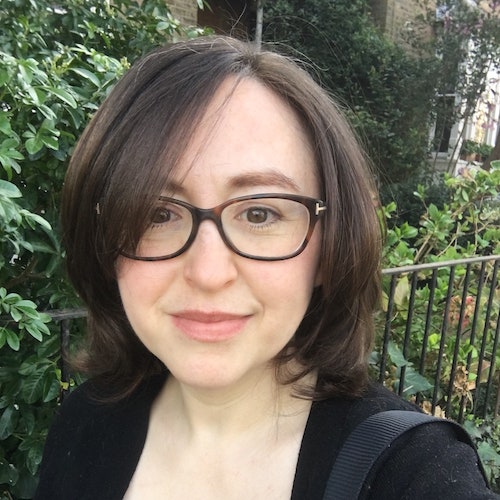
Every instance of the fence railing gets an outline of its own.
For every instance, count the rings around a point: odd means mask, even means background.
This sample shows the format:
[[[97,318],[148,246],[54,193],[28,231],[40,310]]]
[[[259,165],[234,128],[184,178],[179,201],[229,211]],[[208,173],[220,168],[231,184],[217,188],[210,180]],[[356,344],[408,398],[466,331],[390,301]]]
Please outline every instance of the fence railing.
[[[482,417],[498,415],[500,402],[500,373],[497,369],[500,359],[498,348],[500,333],[500,321],[499,317],[500,301],[499,275],[500,255],[496,255],[388,269],[383,271],[385,301],[384,314],[378,317],[379,334],[375,348],[374,366],[379,381],[392,386],[399,394],[413,398],[432,414],[439,413],[462,422],[467,413]]]
[[[499,352],[500,322],[499,316],[500,302],[499,276],[500,255],[402,267],[383,270],[384,286],[384,309],[376,318],[378,335],[371,363],[376,378],[406,398],[412,398],[430,413],[441,414],[462,422],[468,413],[479,416],[498,415],[500,402]],[[62,360],[67,357],[73,320],[85,317],[86,313],[84,309],[50,311],[51,318],[60,325]],[[70,374],[63,360],[61,367],[63,382],[70,382]]]

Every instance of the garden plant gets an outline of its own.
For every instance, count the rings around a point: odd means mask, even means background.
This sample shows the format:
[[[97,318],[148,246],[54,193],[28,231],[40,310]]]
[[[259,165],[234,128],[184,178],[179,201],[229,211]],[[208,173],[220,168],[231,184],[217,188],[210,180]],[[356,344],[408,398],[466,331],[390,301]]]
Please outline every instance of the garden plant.
[[[500,353],[498,349],[500,300],[499,263],[488,260],[481,264],[456,267],[444,266],[434,271],[423,269],[414,274],[401,273],[393,283],[390,276],[385,276],[384,311],[378,318],[378,338],[373,360],[374,367],[379,368],[379,355],[385,348],[390,359],[383,375],[385,384],[409,398],[414,398],[423,408],[446,417],[464,421],[468,429],[474,428],[473,434],[478,440],[479,450],[494,486],[500,489],[500,444],[494,438],[500,431],[500,421],[497,416],[500,402]],[[392,268],[407,265],[454,261],[471,257],[496,255],[500,254],[500,161],[493,161],[489,172],[479,168],[463,169],[458,176],[444,175],[448,198],[441,208],[426,202],[426,191],[422,186],[413,194],[421,203],[422,211],[417,227],[407,223],[391,226],[391,219],[396,210],[395,203],[384,206],[384,215],[389,224],[385,250],[385,267]],[[390,338],[383,335],[391,286],[393,301],[390,312]],[[400,378],[404,371],[404,387],[400,387]]]
[[[80,303],[65,278],[58,229],[59,195],[69,157],[76,141],[90,117],[111,87],[135,59],[153,47],[177,36],[195,36],[198,30],[181,27],[162,0],[118,0],[111,3],[94,0],[74,0],[55,3],[47,0],[6,0],[0,11],[0,168],[0,499],[32,498],[47,428],[55,413],[61,390],[60,345],[57,325],[51,323],[47,311],[76,306]]]

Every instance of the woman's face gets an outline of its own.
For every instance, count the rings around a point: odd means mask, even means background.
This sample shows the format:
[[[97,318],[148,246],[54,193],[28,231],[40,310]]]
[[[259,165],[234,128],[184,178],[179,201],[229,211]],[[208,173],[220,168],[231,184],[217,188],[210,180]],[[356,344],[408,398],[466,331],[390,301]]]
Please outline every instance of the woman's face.
[[[234,388],[243,384],[254,383],[263,376],[274,376],[273,358],[285,347],[298,327],[307,309],[314,285],[318,285],[318,268],[321,226],[317,225],[306,249],[296,257],[281,261],[257,261],[237,255],[224,244],[214,222],[206,220],[200,225],[196,239],[186,252],[172,259],[152,262],[139,261],[121,257],[117,263],[118,286],[127,316],[137,335],[147,348],[164,363],[173,376],[183,384],[200,388]],[[230,79],[219,88],[173,176],[173,181],[163,194],[202,208],[211,208],[235,197],[265,193],[295,194],[318,198],[320,193],[315,173],[314,157],[308,140],[294,111],[272,92],[256,81],[245,79],[233,90],[234,80]]]

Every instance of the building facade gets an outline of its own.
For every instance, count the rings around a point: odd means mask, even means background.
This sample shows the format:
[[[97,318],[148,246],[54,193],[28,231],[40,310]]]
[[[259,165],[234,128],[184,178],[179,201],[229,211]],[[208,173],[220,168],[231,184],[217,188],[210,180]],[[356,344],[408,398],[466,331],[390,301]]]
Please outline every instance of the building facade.
[[[438,113],[434,125],[430,131],[430,142],[434,147],[434,160],[439,168],[444,170],[455,164],[455,169],[463,167],[466,163],[460,157],[461,144],[467,140],[490,146],[494,146],[498,136],[500,115],[500,73],[497,66],[492,65],[486,77],[485,89],[479,100],[475,111],[470,119],[454,121],[449,119],[453,110],[464,104],[461,96],[453,92],[437,96],[443,105],[438,108]],[[421,31],[415,33],[420,27],[419,17],[431,14],[435,23],[444,23],[447,15],[447,4],[437,4],[436,0],[370,0],[373,17],[377,24],[395,41],[405,43],[413,36],[427,36]],[[491,10],[492,3],[485,0],[477,1],[468,0],[472,8],[481,9],[491,15],[495,15]],[[429,28],[428,36],[432,36],[432,32]],[[496,15],[500,15],[499,7]]]
[[[196,0],[167,0],[167,4],[173,16],[181,22],[181,24],[188,26],[194,26],[198,25],[198,5]]]
[[[256,0],[210,0],[206,3],[210,4],[203,9],[199,9],[197,0],[167,0],[167,3],[172,13],[183,25],[192,26],[208,27],[216,33],[233,34],[243,37],[247,37],[251,27],[253,27],[255,20]]]

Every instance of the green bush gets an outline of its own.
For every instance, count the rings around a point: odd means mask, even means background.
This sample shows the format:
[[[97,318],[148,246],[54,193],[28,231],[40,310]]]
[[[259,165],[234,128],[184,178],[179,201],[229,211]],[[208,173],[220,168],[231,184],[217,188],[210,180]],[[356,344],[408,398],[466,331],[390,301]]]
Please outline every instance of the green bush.
[[[477,445],[479,454],[491,485],[495,491],[500,492],[500,420],[494,418],[480,419],[471,417],[464,422],[464,427],[474,439]]]
[[[92,114],[117,80],[135,59],[150,49],[174,37],[195,35],[198,31],[181,28],[162,0],[120,0],[110,3],[99,0],[68,0],[55,4],[48,0],[6,0],[0,12],[0,182],[0,499],[32,498],[47,429],[57,406],[61,389],[60,345],[57,325],[50,323],[50,317],[41,311],[78,305],[78,299],[66,281],[62,263],[63,255],[58,236],[58,211],[60,192],[67,164],[75,143]]]
[[[465,140],[462,145],[460,150],[460,154],[461,158],[466,159],[471,159],[477,161],[483,161],[487,159],[490,155],[494,147],[487,144],[481,143],[476,142],[472,140]]]
[[[366,145],[382,185],[404,182],[418,171],[428,172],[428,136],[431,104],[436,90],[433,84],[436,59],[432,57],[420,59],[407,54],[404,50],[376,28],[371,17],[368,0],[278,0],[266,3],[263,36],[265,40],[287,47],[290,51],[308,59],[318,78],[346,107],[350,120]]]
[[[389,275],[384,278],[384,310],[377,316],[378,334],[375,351],[370,360],[379,374],[380,368],[380,354],[385,346],[389,359],[384,375],[385,384],[399,391],[399,376],[405,370],[405,386],[401,388],[407,397],[417,396],[424,409],[430,410],[434,399],[436,411],[450,418],[460,418],[462,411],[470,421],[476,415],[489,415],[487,419],[481,419],[473,434],[493,486],[500,490],[500,451],[495,440],[499,430],[494,420],[495,402],[485,398],[485,384],[492,381],[492,393],[500,394],[499,377],[500,354],[497,349],[496,326],[500,305],[498,283],[494,279],[494,264],[490,261],[483,266],[457,267],[453,274],[448,266],[441,267],[434,276],[431,270],[421,269],[416,275],[417,285],[412,295],[411,275],[403,272],[393,284]],[[415,193],[415,197],[422,205],[422,214],[416,226],[405,223],[389,226],[384,261],[385,268],[453,260],[481,255],[498,255],[500,251],[500,162],[492,162],[491,171],[464,169],[458,177],[444,176],[448,197],[439,209],[434,203],[427,203],[426,188],[420,187]],[[394,300],[390,314],[390,338],[387,344],[383,337],[386,327],[389,294]],[[389,221],[397,211],[393,202],[383,208]],[[450,399],[447,391],[452,388]]]
[[[500,189],[500,162],[493,162],[490,172],[480,169],[465,169],[456,177],[445,174],[443,180],[445,188],[442,193],[448,193],[447,199],[440,199],[440,206],[428,201],[427,188],[421,184],[413,194],[415,199],[420,201],[423,210],[416,227],[405,222],[394,226],[391,222],[394,216],[399,217],[396,202],[391,202],[384,206],[384,214],[389,224],[385,252],[385,267],[395,267],[403,265],[454,259],[479,255],[492,255],[500,253],[500,209],[496,202]]]

